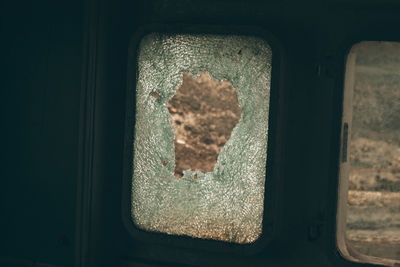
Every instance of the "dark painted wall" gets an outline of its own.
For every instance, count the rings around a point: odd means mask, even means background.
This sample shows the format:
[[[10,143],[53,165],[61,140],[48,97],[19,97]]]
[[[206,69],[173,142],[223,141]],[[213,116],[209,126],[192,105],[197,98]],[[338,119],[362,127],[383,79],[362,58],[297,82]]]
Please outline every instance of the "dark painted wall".
[[[334,245],[337,179],[336,174],[344,63],[346,51],[354,41],[366,39],[399,39],[400,7],[396,1],[381,0],[323,1],[211,1],[181,0],[127,1],[86,1],[90,9],[85,9],[83,1],[29,1],[1,3],[1,75],[0,84],[1,102],[0,233],[0,265],[33,266],[35,262],[67,266],[121,266],[131,266],[140,263],[169,264],[217,264],[287,266],[350,266],[339,255]],[[182,23],[195,25],[200,29],[206,25],[221,25],[227,27],[238,25],[257,26],[272,33],[280,42],[285,55],[281,79],[284,93],[281,100],[284,105],[281,141],[283,151],[278,163],[283,170],[279,178],[281,186],[277,201],[279,205],[279,233],[275,240],[259,253],[249,256],[175,247],[173,243],[167,246],[138,241],[132,238],[122,222],[121,214],[124,120],[129,40],[140,26],[153,23],[166,24]],[[93,149],[89,156],[80,154],[82,160],[90,159],[90,166],[79,164],[79,154],[85,142],[79,143],[80,138],[90,142]],[[94,89],[93,103],[80,109],[81,90],[86,93],[85,88]],[[88,180],[93,182],[83,197],[77,198],[78,190]],[[84,129],[93,129],[87,140],[80,136],[80,118]],[[83,208],[88,220],[83,219],[77,207]],[[86,111],[93,115],[93,121],[88,121]],[[79,176],[83,170],[89,170],[91,174]],[[88,63],[92,70],[81,72]],[[90,21],[92,26],[86,27],[85,20]],[[84,37],[89,37],[89,42],[84,44]],[[88,227],[82,226],[82,221],[88,223]]]
[[[1,132],[2,156],[0,172],[1,181],[0,250],[0,257],[14,258],[40,262],[72,266],[74,259],[76,192],[78,155],[79,109],[82,61],[83,29],[83,3],[79,1],[11,1],[0,8],[1,16],[1,63],[2,69],[1,82],[1,113],[2,123]]]

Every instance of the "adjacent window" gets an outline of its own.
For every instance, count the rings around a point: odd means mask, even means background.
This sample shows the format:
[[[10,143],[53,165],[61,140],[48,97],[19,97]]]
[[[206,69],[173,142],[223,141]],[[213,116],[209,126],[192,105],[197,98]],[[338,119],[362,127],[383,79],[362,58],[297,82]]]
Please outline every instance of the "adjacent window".
[[[353,46],[347,59],[344,96],[341,157],[338,220],[338,245],[341,252],[344,256],[354,261],[358,261],[385,264],[391,266],[400,261],[400,43],[390,42],[362,42]]]
[[[131,217],[136,227],[148,231],[244,244],[254,242],[261,234],[264,209],[264,195],[265,189],[272,52],[268,44],[262,39],[247,36],[172,34],[154,34],[145,35],[139,44],[136,89],[136,110],[128,111],[135,114],[134,138],[129,145],[133,151],[131,207]]]

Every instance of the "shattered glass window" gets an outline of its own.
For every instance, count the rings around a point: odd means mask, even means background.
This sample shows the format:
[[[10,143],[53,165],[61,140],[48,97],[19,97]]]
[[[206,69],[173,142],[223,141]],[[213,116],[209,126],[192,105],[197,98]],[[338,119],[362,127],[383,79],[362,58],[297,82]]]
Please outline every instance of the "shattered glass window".
[[[350,52],[347,63],[344,114],[344,121],[348,126],[347,158],[342,158],[342,183],[346,184],[346,194],[341,196],[346,198],[346,214],[344,222],[346,249],[348,254],[357,259],[362,255],[393,260],[385,262],[389,266],[400,261],[400,100],[400,43],[386,42],[363,42],[354,46]]]
[[[261,234],[264,209],[264,197],[266,173],[269,106],[272,52],[267,42],[257,37],[226,35],[155,34],[143,36],[138,49],[138,66],[136,88],[136,104],[133,149],[133,169],[131,203],[131,214],[134,225],[143,230],[244,244],[254,242]]]

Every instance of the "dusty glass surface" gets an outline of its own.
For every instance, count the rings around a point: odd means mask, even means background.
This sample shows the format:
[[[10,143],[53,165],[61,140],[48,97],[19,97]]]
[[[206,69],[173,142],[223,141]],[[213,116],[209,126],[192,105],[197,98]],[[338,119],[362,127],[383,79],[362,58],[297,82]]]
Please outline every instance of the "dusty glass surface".
[[[243,36],[213,35],[183,35],[149,34],[143,38],[139,46],[138,67],[136,90],[136,119],[134,139],[132,146],[134,150],[132,186],[132,218],[137,227],[145,230],[239,243],[250,243],[255,241],[262,232],[262,221],[264,209],[264,191],[266,172],[266,161],[271,65],[271,51],[269,45],[262,39]],[[171,102],[185,78],[190,78],[201,82],[202,75],[209,75],[210,81],[231,83],[230,90],[235,91],[241,113],[236,113],[237,122],[231,124],[233,129],[225,144],[221,143],[216,162],[213,168],[191,167],[187,169],[182,169],[181,174],[176,176],[175,145],[175,133],[177,129]],[[223,99],[214,99],[222,102],[214,106],[218,112],[231,112],[229,108],[224,109]],[[214,126],[205,129],[211,133],[213,128],[221,126],[221,122],[215,121]],[[199,95],[194,93],[193,98]]]
[[[352,110],[349,149],[349,159],[350,163],[348,181],[348,190],[346,233],[348,247],[369,256],[400,260],[400,43],[382,42],[363,42],[353,47],[351,52],[354,59],[352,73],[345,73],[354,77],[352,103]]]

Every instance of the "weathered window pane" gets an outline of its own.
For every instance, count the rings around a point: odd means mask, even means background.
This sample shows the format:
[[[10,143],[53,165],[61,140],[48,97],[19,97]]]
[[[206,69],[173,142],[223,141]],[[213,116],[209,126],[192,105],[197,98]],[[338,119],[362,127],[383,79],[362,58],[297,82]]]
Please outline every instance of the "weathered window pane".
[[[150,34],[143,38],[139,46],[138,67],[136,90],[136,120],[133,146],[134,152],[132,186],[132,219],[136,226],[144,230],[240,243],[250,243],[256,240],[262,232],[262,221],[264,209],[264,189],[266,173],[266,161],[271,64],[271,51],[269,45],[261,39],[252,37],[219,35],[184,35]]]
[[[348,179],[347,211],[345,232],[347,249],[356,258],[357,252],[365,255],[389,259],[400,260],[400,43],[384,42],[362,42],[353,47],[349,55],[346,73],[346,87],[344,111],[344,122],[349,124],[348,162],[343,164],[342,169],[347,169],[342,174],[341,180]]]

